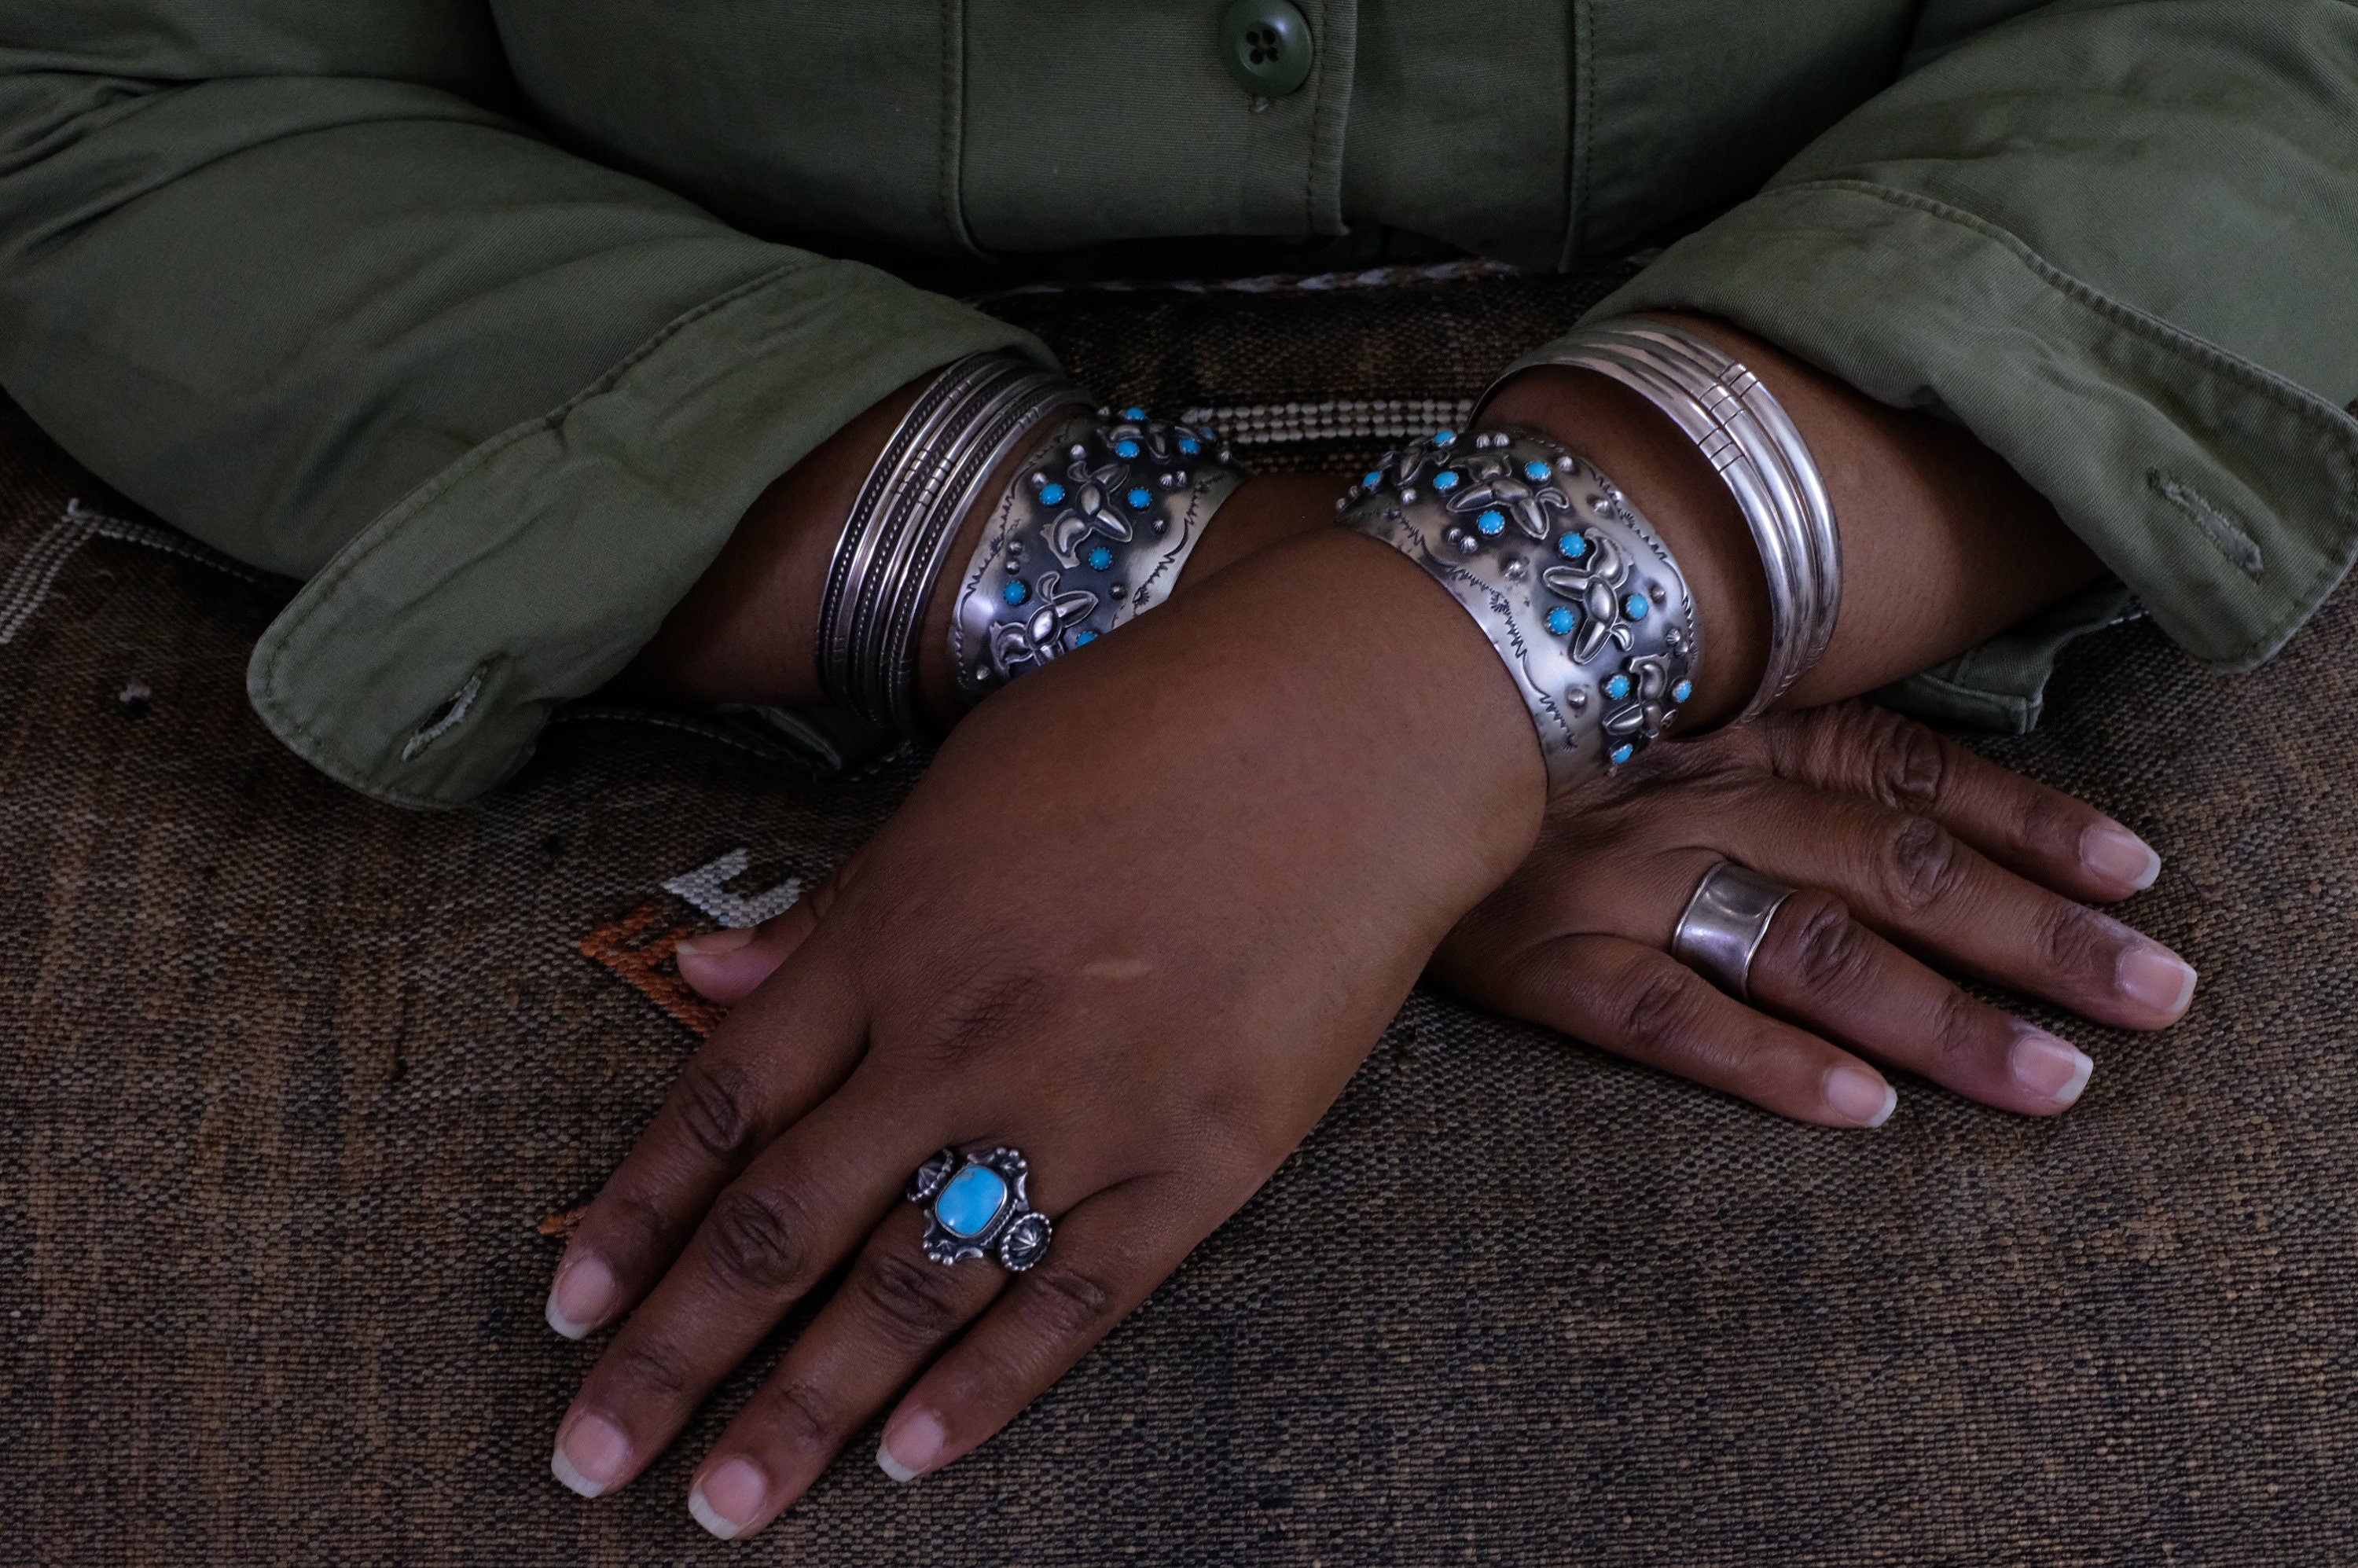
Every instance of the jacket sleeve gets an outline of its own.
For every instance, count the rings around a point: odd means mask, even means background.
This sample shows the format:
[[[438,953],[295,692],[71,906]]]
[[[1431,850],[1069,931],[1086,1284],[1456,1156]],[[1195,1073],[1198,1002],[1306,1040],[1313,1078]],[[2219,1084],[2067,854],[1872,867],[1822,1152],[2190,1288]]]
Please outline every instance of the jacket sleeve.
[[[1927,8],[1913,71],[1812,144],[1759,194],[1677,243],[1591,317],[1674,307],[1715,314],[1766,337],[1888,404],[1931,410],[1963,423],[2038,488],[2175,641],[2214,669],[2239,672],[2268,659],[2343,577],[2358,542],[2358,8],[2338,0],[1940,0]],[[1895,694],[1923,711],[2023,727],[2034,719],[2051,655],[2071,630],[2116,617],[2125,599],[2094,594]]]
[[[327,773],[390,802],[447,806],[479,795],[521,765],[549,710],[617,672],[701,571],[759,491],[858,412],[923,372],[987,347],[1045,351],[1022,333],[871,269],[747,237],[662,189],[567,154],[501,112],[510,86],[482,0],[14,0],[0,10],[0,382],[68,449],[137,502],[227,552],[307,581],[254,652],[248,689],[270,728]]]

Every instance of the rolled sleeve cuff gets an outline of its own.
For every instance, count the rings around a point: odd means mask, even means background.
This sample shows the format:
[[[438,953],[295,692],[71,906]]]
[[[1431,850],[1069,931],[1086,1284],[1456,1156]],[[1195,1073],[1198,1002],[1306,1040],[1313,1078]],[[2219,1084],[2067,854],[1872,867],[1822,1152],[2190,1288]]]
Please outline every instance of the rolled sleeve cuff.
[[[848,421],[912,379],[971,352],[1012,346],[1050,362],[1046,350],[1024,332],[858,264],[806,260],[784,266],[679,318],[561,408],[482,442],[375,521],[309,582],[260,639],[248,668],[252,703],[279,738],[330,775],[383,801],[424,808],[461,806],[511,776],[531,755],[538,730],[559,704],[598,687],[624,666],[702,572],[763,489]]]
[[[1931,410],[1962,422],[2042,493],[2175,641],[2222,672],[2247,670],[2271,657],[2343,577],[2358,546],[2358,419],[2292,382],[2203,341],[2054,266],[2011,233],[1967,211],[1897,189],[1838,179],[1773,188],[1681,242],[1589,314],[1588,320],[1654,308],[1704,311],[1758,334],[1889,405]],[[2017,724],[2036,717],[2038,691],[2015,679]]]

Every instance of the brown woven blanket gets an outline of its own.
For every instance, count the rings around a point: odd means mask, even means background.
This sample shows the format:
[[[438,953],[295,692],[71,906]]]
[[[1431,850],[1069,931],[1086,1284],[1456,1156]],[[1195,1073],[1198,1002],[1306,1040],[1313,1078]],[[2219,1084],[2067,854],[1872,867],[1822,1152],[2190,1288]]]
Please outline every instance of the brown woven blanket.
[[[684,1478],[748,1376],[622,1497],[584,1504],[547,1475],[552,1428],[596,1346],[558,1342],[540,1323],[556,1245],[539,1223],[596,1190],[708,1021],[667,968],[668,943],[821,875],[881,819],[916,764],[822,777],[739,727],[632,721],[594,707],[556,724],[525,776],[480,810],[425,816],[375,806],[307,771],[246,709],[243,661],[288,585],[231,571],[112,496],[0,405],[0,1561],[11,1563],[1638,1564],[2337,1564],[2358,1558],[2358,1213],[2349,1167],[2358,1144],[2357,616],[2345,593],[2263,675],[2206,678],[2144,624],[2117,627],[2071,654],[2042,733],[1988,752],[2105,806],[2163,849],[2164,876],[2127,914],[2203,970],[2191,1018],[2153,1038],[2064,1024],[2101,1064],[2082,1103],[2054,1122],[2007,1117],[1909,1080],[1887,1129],[1850,1134],[1790,1124],[1557,1038],[1419,995],[1302,1152],[1098,1353],[985,1451],[903,1489],[857,1453],[756,1542],[712,1542],[686,1516]],[[1226,421],[1268,465],[1353,460],[1450,410],[1509,354],[1567,324],[1600,283],[1474,276],[1304,288],[1029,292],[991,303],[1042,332],[1105,393]]]

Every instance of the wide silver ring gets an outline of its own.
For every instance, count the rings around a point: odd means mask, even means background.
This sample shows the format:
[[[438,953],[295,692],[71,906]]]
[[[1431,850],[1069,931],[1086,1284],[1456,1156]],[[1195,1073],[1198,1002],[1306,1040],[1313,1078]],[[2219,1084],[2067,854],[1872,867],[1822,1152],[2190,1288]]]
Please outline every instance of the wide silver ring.
[[[927,1204],[928,1222],[922,1245],[928,1259],[947,1266],[968,1259],[995,1258],[1008,1271],[1021,1272],[1033,1267],[1044,1257],[1054,1234],[1050,1219],[1029,1206],[1025,1190],[1029,1163],[1019,1151],[1004,1146],[965,1153],[946,1148],[919,1166],[905,1190],[908,1201]]]
[[[1704,872],[1675,928],[1671,948],[1671,956],[1739,999],[1749,1000],[1748,975],[1752,961],[1781,904],[1797,891],[1724,859]]]

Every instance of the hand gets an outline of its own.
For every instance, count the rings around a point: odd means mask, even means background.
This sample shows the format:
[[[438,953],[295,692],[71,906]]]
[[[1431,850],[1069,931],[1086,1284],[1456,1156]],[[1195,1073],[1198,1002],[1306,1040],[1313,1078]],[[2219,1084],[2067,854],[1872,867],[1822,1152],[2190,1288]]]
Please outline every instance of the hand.
[[[1880,1126],[1897,1096],[1866,1059],[1910,1070],[1984,1103],[2027,1114],[2055,1114],[2077,1099],[2093,1065],[2078,1049],[1973,997],[1917,957],[2048,1000],[2102,1024],[2150,1031],[2176,1022],[2189,1005],[2196,976],[2174,953],[2074,900],[2117,900],[2150,884],[2159,860],[2142,840],[2091,806],[1996,766],[1917,724],[1862,703],[1846,703],[1660,747],[1590,788],[1552,801],[1535,852],[1509,881],[1466,918],[1435,955],[1430,977],[1466,1000],[1547,1026],[1803,1120],[1844,1126]],[[1731,998],[1668,955],[1673,930],[1704,871],[1724,857],[1800,890],[1778,910],[1748,973],[1753,1006]]]
[[[846,1280],[701,1465],[690,1508],[717,1534],[756,1530],[803,1493],[849,1437],[898,1399],[879,1460],[903,1479],[968,1453],[1047,1387],[1257,1188],[1340,1091],[1452,924],[1520,862],[1539,826],[1544,776],[1525,712],[1480,632],[1416,567],[1378,543],[1333,531],[1262,554],[1106,643],[1028,677],[977,710],[833,893],[823,921],[694,1056],[651,1127],[583,1218],[551,1290],[551,1324],[577,1336],[627,1316],[560,1427],[555,1470],[589,1495],[627,1483],[800,1296],[849,1259]],[[922,1210],[900,1198],[911,1173],[937,1149],[1004,1144],[1029,1157],[1032,1201],[1056,1224],[1044,1260],[1021,1276],[980,1261],[941,1267],[921,1254]],[[1379,665],[1413,670],[1413,678],[1368,679]]]

